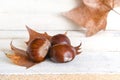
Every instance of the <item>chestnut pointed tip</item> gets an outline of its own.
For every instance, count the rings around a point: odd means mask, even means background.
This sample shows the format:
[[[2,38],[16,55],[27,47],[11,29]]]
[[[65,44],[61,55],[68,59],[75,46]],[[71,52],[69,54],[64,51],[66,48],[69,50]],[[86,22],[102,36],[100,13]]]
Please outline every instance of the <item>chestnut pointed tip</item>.
[[[50,37],[47,32],[42,33],[46,36],[49,36]]]
[[[64,35],[67,35],[68,31],[65,31]]]

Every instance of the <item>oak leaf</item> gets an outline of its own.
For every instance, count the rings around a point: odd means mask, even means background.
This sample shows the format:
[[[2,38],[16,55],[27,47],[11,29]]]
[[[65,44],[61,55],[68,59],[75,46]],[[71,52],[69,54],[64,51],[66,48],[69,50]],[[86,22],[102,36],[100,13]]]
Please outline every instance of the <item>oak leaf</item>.
[[[86,37],[87,36],[91,36],[95,34],[101,30],[105,30],[106,29],[107,21],[107,16],[110,10],[113,10],[114,7],[116,7],[120,6],[120,0],[81,0],[83,1],[79,4],[81,5],[77,7],[72,10],[69,10],[71,11],[65,13],[64,15],[71,20],[76,23],[81,27],[83,27],[87,29]]]

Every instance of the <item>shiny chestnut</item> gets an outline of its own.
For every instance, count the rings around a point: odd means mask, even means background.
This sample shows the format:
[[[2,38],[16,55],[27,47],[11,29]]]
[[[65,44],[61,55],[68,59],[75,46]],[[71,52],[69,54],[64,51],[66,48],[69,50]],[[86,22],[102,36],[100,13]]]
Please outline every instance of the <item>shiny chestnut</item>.
[[[51,43],[52,45],[59,44],[67,44],[71,45],[71,43],[68,37],[64,34],[56,34],[58,35],[54,35],[51,39]]]
[[[51,44],[50,41],[44,38],[35,38],[35,39],[31,41],[28,45],[27,51],[26,52],[31,60],[35,62],[40,62],[44,60],[48,52],[49,48]]]
[[[49,54],[49,56],[52,61],[61,63],[68,62],[73,60],[77,53],[76,48],[72,47],[71,45],[65,44],[55,44],[57,45],[53,45],[50,49]]]

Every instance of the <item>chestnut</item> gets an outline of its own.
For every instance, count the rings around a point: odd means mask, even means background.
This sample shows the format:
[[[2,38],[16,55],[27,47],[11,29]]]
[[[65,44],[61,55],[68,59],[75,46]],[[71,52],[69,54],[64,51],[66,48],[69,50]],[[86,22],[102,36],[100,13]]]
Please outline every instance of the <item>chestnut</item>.
[[[35,38],[35,39],[31,41],[28,45],[27,50],[26,52],[28,56],[32,61],[36,62],[40,62],[44,60],[48,52],[49,48],[51,44],[49,40],[44,38]]]
[[[78,52],[77,50],[79,50],[74,47],[70,45],[66,44],[55,44],[57,45],[53,45],[50,49],[49,53],[49,57],[52,61],[56,62],[63,63],[67,62],[72,61]]]
[[[54,35],[51,39],[51,45],[60,44],[67,44],[71,45],[71,43],[68,37],[64,34],[56,34],[58,35]]]

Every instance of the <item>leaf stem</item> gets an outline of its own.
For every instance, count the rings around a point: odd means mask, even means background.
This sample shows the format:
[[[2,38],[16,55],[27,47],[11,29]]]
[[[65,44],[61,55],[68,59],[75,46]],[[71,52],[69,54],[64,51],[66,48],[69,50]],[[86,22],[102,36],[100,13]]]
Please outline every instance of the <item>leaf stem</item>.
[[[120,15],[120,13],[113,9],[111,10],[113,11],[117,14]]]
[[[109,8],[114,12],[119,15],[120,15],[120,13],[115,10],[109,5],[105,3],[102,3]],[[114,1],[112,2],[114,3]],[[112,5],[114,6],[114,4]]]

